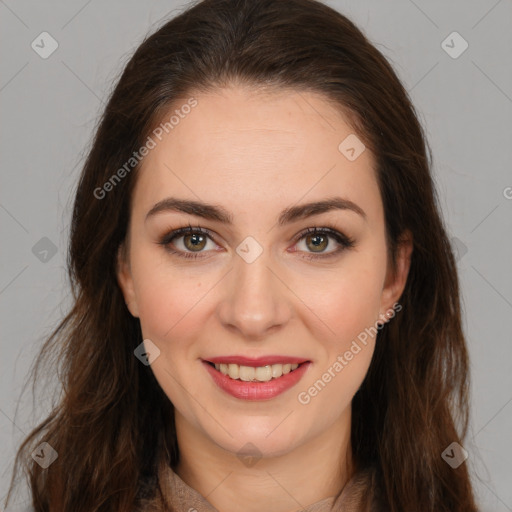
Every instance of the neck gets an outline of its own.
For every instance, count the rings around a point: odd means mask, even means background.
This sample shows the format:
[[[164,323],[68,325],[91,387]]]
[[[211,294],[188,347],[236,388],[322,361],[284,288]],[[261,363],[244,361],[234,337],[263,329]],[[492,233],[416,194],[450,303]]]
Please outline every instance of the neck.
[[[180,455],[180,462],[174,470],[185,483],[200,493],[210,503],[221,512],[238,512],[242,510],[249,512],[289,512],[299,510],[318,501],[338,495],[352,475],[353,467],[350,440],[350,407],[347,412],[325,431],[289,452],[277,457],[263,457],[249,467],[243,464],[236,453],[225,450],[192,426],[176,411],[176,429]]]

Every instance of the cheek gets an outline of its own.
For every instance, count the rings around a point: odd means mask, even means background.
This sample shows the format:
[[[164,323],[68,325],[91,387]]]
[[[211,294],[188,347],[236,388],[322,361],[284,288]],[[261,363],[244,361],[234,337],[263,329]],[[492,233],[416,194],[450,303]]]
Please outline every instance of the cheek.
[[[194,329],[201,330],[201,326],[196,317],[202,310],[208,296],[207,292],[210,287],[202,276],[195,276],[176,267],[171,266],[164,256],[161,260],[153,255],[147,255],[143,253],[134,258],[132,265],[139,314],[143,335],[148,338],[162,341],[172,339],[176,340],[185,339],[193,335]]]
[[[324,283],[323,293],[316,292],[310,299],[311,308],[329,328],[327,336],[315,336],[321,349],[317,352],[318,358],[315,370],[309,379],[298,390],[297,401],[303,407],[302,412],[312,417],[321,416],[326,423],[333,423],[350,404],[353,398],[363,381],[369,368],[374,351],[380,302],[382,273],[374,270],[370,272],[355,269],[337,280],[332,279]]]
[[[340,350],[367,328],[374,326],[379,317],[383,284],[385,272],[383,262],[375,262],[372,256],[355,255],[339,270],[322,274],[317,273],[309,277],[302,275],[294,280],[293,287],[299,297],[305,297],[304,301],[308,308],[311,325],[310,330],[324,330],[326,335],[324,339],[329,340],[331,345]]]

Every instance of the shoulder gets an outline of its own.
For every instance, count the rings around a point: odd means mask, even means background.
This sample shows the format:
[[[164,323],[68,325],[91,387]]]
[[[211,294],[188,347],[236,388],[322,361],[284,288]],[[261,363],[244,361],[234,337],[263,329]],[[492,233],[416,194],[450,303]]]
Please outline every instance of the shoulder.
[[[373,467],[367,467],[356,472],[346,485],[337,499],[333,510],[347,512],[353,511],[362,512],[383,512],[385,510],[381,492],[381,485],[379,481],[377,468]]]
[[[156,475],[145,476],[140,482],[136,500],[137,505],[134,512],[157,512],[162,510],[160,501],[158,498],[158,479]]]

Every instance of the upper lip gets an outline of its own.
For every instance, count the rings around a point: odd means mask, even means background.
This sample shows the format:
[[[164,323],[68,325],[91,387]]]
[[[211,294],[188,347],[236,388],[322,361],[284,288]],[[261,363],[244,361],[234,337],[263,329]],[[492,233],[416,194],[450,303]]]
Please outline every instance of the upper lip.
[[[244,356],[230,355],[232,356],[221,356],[204,359],[204,361],[216,364],[236,364],[244,366],[255,367],[277,364],[300,364],[308,361],[309,360],[299,357],[276,355],[269,355],[256,358],[252,358]]]

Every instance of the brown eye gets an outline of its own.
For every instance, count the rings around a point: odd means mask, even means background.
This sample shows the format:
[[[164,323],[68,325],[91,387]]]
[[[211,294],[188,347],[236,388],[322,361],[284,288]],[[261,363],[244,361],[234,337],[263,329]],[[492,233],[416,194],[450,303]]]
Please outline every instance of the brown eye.
[[[185,258],[193,258],[206,257],[205,253],[209,252],[205,249],[210,241],[214,248],[215,244],[209,232],[199,227],[195,228],[189,225],[187,228],[181,228],[171,232],[164,236],[159,242],[168,252],[177,256]]]
[[[185,235],[183,237],[183,242],[186,249],[193,251],[200,251],[205,248],[206,242],[206,236],[196,233]]]
[[[342,233],[333,228],[328,227],[320,228],[309,228],[298,235],[298,245],[299,252],[305,253],[303,257],[309,260],[334,257],[342,253],[341,252],[354,246],[355,241]]]
[[[328,237],[324,235],[320,234],[312,234],[314,235],[309,235],[305,237],[305,242],[308,248],[312,249],[312,252],[322,252],[327,248],[328,244]]]

